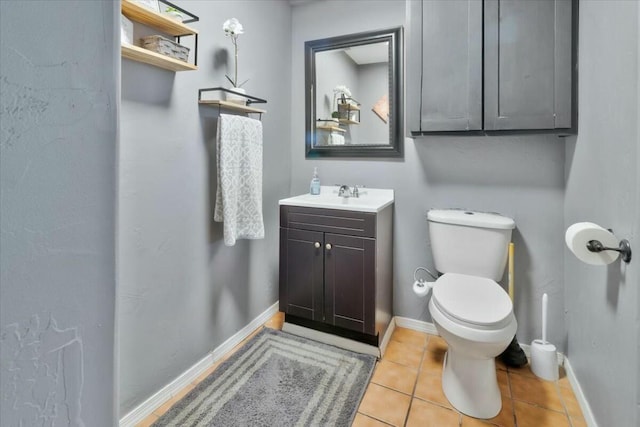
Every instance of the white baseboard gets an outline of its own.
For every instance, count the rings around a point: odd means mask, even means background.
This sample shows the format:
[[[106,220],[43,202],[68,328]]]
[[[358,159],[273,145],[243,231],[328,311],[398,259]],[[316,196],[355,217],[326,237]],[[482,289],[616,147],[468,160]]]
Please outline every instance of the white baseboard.
[[[439,335],[439,334],[433,323],[402,317],[396,316],[394,318],[396,326],[414,330],[427,333],[433,335]],[[530,359],[531,353],[531,349],[529,344],[524,344],[518,341],[518,343],[525,353],[528,359]],[[557,352],[557,358],[559,366],[563,366],[565,357],[561,352]]]
[[[179,376],[120,419],[119,424],[120,427],[133,427],[151,414],[155,409],[178,393],[186,386],[193,381],[215,363],[222,357],[278,312],[279,302],[276,302],[253,320],[242,329],[232,336]]]
[[[404,317],[394,316],[395,326],[410,329],[417,331],[424,332],[433,335],[439,335],[439,334],[433,323],[422,321],[417,320]]]
[[[384,355],[389,342],[394,331],[396,326],[396,322],[394,317],[393,316],[380,343],[380,357],[382,358]]]
[[[583,392],[568,358],[565,357],[564,362],[564,366],[566,373],[568,379],[570,383],[577,401],[579,404],[585,421],[589,427],[598,427],[596,420],[589,404]]]

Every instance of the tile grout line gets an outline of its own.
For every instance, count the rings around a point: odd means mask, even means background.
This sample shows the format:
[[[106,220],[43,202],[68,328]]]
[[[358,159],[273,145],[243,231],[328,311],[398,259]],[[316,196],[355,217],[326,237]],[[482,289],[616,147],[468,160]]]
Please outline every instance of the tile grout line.
[[[570,427],[575,427],[576,425],[573,418],[569,412],[565,397],[561,391],[563,388],[560,384],[559,379],[552,382],[559,401],[562,406],[562,410],[551,408],[537,403],[519,399],[512,397],[512,401],[535,407],[547,411],[553,412],[557,414],[563,414],[566,418]],[[512,371],[508,371],[509,375],[509,383],[511,383],[511,373],[518,377],[540,381],[544,381],[535,376],[526,375],[519,372]],[[514,415],[516,422],[515,426],[517,427],[517,416],[515,416],[515,404],[514,406]],[[573,393],[572,389],[568,390]]]
[[[380,384],[370,381],[367,387],[372,384],[390,391],[402,394],[406,396],[410,396],[408,394],[392,388],[382,384]],[[371,414],[364,413],[359,411],[360,406],[356,412],[380,422],[385,423],[383,424],[393,426],[393,424],[389,424],[389,423]]]
[[[418,371],[414,383],[408,408],[406,413],[404,419],[403,427],[406,427],[411,409],[415,398],[415,393],[422,369],[422,365],[424,361],[425,353],[430,337],[427,334],[427,339],[422,350],[422,353],[420,363],[418,367]]]
[[[508,367],[505,365],[506,370],[505,371],[507,376],[507,380],[509,391],[509,398],[511,401],[511,418],[513,422],[514,427],[518,427],[517,422],[514,399],[514,395],[511,384],[511,379],[510,374],[508,370]]]
[[[359,414],[366,417],[379,422],[387,426],[394,427],[393,425],[388,423],[373,416],[357,411],[356,414]]]
[[[558,393],[560,400],[565,412],[565,414],[569,422],[569,425],[572,426],[574,425],[573,421],[569,413],[566,402],[565,403],[565,398],[562,393],[560,389],[559,381],[557,379],[554,383],[557,394]]]
[[[398,390],[394,389],[383,384],[379,384],[374,382],[370,380],[369,384],[373,384],[391,391],[400,393],[410,397],[409,406],[405,415],[405,419],[402,426],[406,426],[406,424],[413,400],[416,387],[421,369],[420,370],[426,349],[426,342],[424,346],[423,346],[421,359],[417,369],[417,373],[416,377],[411,394],[408,394]],[[372,415],[361,413],[362,414],[376,420],[381,422],[387,425],[392,425]],[[412,367],[399,363],[389,360],[385,360],[390,363],[396,364],[405,368],[413,369]],[[411,345],[411,344],[400,341],[394,340],[399,343]],[[379,364],[383,359],[381,358],[377,363]]]

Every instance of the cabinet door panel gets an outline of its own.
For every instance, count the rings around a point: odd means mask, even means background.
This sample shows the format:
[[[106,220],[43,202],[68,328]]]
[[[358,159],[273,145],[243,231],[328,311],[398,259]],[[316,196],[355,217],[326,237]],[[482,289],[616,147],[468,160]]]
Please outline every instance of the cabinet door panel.
[[[475,0],[451,0],[447,1],[408,1],[410,36],[409,34],[407,62],[408,66],[407,77],[409,84],[407,89],[409,126],[412,132],[482,130],[482,2]],[[414,111],[419,112],[419,117],[415,117]]]
[[[571,63],[571,0],[485,0],[484,5],[485,20],[484,37],[485,44],[484,79],[485,90],[484,113],[484,130],[550,129],[570,127]]]
[[[280,235],[280,310],[292,315],[312,320],[323,321],[323,249],[324,245],[323,233],[310,231],[281,228]],[[315,247],[318,242],[320,247]]]
[[[375,241],[371,239],[329,234],[325,234],[325,243],[331,245],[331,249],[325,249],[325,321],[330,324],[348,329],[373,335],[375,330]]]

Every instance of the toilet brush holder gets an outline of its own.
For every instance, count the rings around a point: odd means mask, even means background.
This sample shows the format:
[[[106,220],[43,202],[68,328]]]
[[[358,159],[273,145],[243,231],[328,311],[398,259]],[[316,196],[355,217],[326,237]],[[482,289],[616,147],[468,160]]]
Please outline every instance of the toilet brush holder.
[[[531,369],[534,374],[539,377],[546,380],[553,381],[557,380],[559,376],[559,372],[557,358],[557,352],[554,344],[537,339],[531,342]]]
[[[556,347],[546,340],[547,334],[547,322],[548,300],[548,296],[545,292],[542,297],[542,339],[533,340],[531,344],[531,369],[535,375],[545,380],[554,381],[558,379],[559,375]]]

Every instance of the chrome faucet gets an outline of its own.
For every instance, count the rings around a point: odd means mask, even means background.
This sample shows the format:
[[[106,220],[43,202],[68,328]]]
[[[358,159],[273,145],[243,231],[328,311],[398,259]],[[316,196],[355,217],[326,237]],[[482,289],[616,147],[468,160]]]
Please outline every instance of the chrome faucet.
[[[358,198],[359,196],[359,190],[357,185],[354,185],[352,191],[348,185],[339,185],[339,189],[338,193],[339,197],[347,198],[351,197]]]
[[[348,185],[341,185],[338,192],[338,196],[341,197],[348,198],[352,196],[353,195]]]

